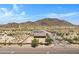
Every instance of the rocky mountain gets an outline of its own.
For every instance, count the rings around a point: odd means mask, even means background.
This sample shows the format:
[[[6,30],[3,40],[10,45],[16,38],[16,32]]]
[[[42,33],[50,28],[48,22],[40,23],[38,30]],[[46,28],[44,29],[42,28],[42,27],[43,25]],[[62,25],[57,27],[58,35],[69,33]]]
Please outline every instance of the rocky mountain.
[[[4,25],[0,25],[0,27],[8,27],[6,28],[10,27],[8,28],[14,27],[18,27],[19,25],[23,27],[24,26],[29,26],[27,27],[36,26],[34,27],[41,26],[73,26],[73,24],[64,20],[61,20],[57,18],[43,18],[45,19],[41,19],[34,22],[30,21],[22,23],[9,23]]]
[[[62,20],[55,18],[45,18],[40,20],[39,20],[34,23],[36,23],[40,25],[49,26],[73,26],[73,24],[64,20]]]

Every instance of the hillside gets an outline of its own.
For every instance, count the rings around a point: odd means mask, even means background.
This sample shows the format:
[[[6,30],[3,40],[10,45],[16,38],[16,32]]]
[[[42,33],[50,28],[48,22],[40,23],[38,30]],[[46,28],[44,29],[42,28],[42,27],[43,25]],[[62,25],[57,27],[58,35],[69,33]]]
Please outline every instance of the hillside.
[[[72,26],[74,24],[71,24],[71,23],[64,20],[62,20],[55,18],[46,18],[39,20],[34,23],[36,23],[40,25],[42,25],[47,26],[45,25],[50,26]]]
[[[20,26],[19,25],[23,27],[32,27],[45,26],[73,26],[73,24],[64,20],[62,20],[55,18],[43,18],[45,19],[38,20],[34,22],[29,21],[22,23],[9,23],[4,25],[0,25],[0,27],[12,28],[12,27],[16,28]]]

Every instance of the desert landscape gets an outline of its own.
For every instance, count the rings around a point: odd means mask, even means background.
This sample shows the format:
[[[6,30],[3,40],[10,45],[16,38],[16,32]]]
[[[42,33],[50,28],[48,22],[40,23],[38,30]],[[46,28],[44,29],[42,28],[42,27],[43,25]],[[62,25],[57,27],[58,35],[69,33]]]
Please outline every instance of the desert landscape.
[[[79,52],[79,22],[78,24],[79,20],[78,21],[79,17],[79,13],[78,11],[79,11],[78,7],[79,7],[78,5],[67,5],[65,4],[61,5],[55,4],[57,5],[49,4],[44,4],[46,5],[38,4],[28,4],[30,5],[26,4],[0,4],[0,54],[74,54],[74,53],[78,54]],[[75,6],[77,7],[74,7]]]
[[[18,23],[11,23],[3,25],[0,26],[0,53],[79,53],[78,51],[79,47],[79,27],[68,22],[59,20],[60,19],[54,18],[45,18],[43,19],[42,19],[38,21],[34,22]],[[55,49],[56,51],[53,50]],[[57,26],[58,25],[60,26]]]

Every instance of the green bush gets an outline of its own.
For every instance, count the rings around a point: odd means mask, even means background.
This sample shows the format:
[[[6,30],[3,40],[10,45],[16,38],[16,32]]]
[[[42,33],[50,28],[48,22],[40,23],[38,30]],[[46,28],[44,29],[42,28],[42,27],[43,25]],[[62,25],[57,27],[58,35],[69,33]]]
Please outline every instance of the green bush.
[[[39,41],[37,39],[33,39],[31,45],[31,46],[35,48],[37,46],[38,46]]]
[[[52,41],[54,41],[50,38],[46,38],[45,42],[48,43],[46,45],[52,44]]]

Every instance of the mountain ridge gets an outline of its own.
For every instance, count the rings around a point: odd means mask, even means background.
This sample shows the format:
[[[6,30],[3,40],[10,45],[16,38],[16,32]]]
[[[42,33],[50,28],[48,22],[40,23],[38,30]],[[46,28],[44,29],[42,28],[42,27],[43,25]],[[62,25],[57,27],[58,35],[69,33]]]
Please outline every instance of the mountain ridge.
[[[67,21],[56,18],[44,18],[33,22],[31,21],[23,22],[21,23],[17,23],[15,22],[2,25],[0,25],[0,27],[8,27],[6,28],[11,27],[18,27],[19,25],[24,26],[73,26],[75,25]]]

